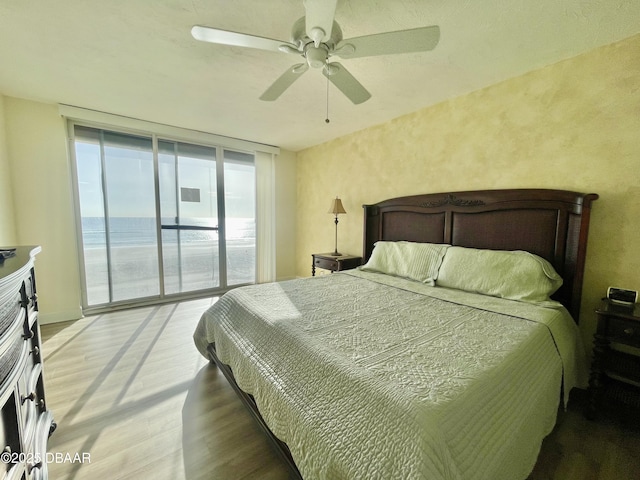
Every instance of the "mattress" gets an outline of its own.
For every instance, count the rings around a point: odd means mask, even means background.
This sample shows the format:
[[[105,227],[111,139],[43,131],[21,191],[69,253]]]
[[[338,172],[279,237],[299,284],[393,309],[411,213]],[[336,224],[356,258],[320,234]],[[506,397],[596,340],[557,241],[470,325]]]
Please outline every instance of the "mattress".
[[[258,409],[274,434],[287,444],[304,479],[385,479],[396,478],[525,480],[534,466],[543,439],[553,428],[562,392],[565,402],[572,387],[586,383],[586,364],[575,322],[561,305],[554,302],[541,306],[431,286],[382,274],[353,270],[332,275],[244,287],[228,292],[203,314],[193,336],[197,347],[205,357],[207,345],[214,342],[219,359],[230,366],[240,388],[254,396]]]

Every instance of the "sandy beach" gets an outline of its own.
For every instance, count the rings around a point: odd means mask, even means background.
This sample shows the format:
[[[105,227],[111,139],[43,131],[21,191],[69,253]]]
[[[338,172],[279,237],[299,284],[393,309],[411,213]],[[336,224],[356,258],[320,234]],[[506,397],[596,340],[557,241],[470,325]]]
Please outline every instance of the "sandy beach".
[[[180,255],[176,243],[165,244],[162,253],[164,273],[165,294],[169,295],[216,288],[221,286],[218,261],[218,241],[194,242],[182,245]],[[118,245],[111,247],[113,301],[119,301],[158,296],[160,292],[158,249],[157,245]],[[108,284],[107,255],[105,246],[92,246],[84,248],[84,258],[87,283],[87,297],[90,306],[109,303]],[[255,239],[251,238],[227,240],[227,286],[255,282]]]

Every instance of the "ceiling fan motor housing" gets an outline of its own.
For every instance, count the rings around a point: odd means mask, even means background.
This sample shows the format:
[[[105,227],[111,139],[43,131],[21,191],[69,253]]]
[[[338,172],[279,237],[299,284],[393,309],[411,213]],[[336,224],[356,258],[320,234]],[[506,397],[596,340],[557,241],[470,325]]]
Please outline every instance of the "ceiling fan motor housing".
[[[314,44],[314,39],[310,38],[306,32],[305,23],[306,17],[301,17],[293,25],[291,33],[291,43],[298,45],[301,52],[305,46],[310,43]],[[342,32],[340,27],[334,19],[330,37],[324,42],[320,43],[320,45],[326,45],[329,51],[333,49],[342,39]]]

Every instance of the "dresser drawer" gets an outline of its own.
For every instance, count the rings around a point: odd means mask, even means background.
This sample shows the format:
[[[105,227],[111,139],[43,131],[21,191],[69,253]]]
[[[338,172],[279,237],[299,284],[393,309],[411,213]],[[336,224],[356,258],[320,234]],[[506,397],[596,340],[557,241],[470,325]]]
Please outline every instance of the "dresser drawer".
[[[42,407],[44,400],[41,393],[42,375],[42,371],[41,364],[36,364],[30,369],[25,369],[24,373],[18,383],[18,390],[19,396],[21,417],[23,421],[22,438],[28,452],[33,452],[33,444],[37,420],[39,415],[42,411]]]
[[[312,275],[315,275],[316,267],[334,272],[356,268],[362,264],[362,257],[347,255],[334,256],[328,253],[326,254],[312,254]]]
[[[603,365],[605,372],[609,377],[631,383],[637,386],[640,385],[640,357],[622,352],[613,350],[604,358]]]
[[[320,268],[328,270],[335,271],[339,270],[339,262],[336,260],[332,260],[325,258],[315,258],[314,260],[314,264],[316,268]]]
[[[2,340],[2,344],[0,344],[0,352],[2,356],[2,361],[0,364],[0,388],[10,388],[13,383],[20,374],[25,364],[25,359],[27,356],[27,347],[24,341],[23,332],[19,325],[14,325],[6,333]]]
[[[640,347],[640,322],[621,318],[610,318],[609,321],[607,335],[612,342]]]
[[[20,304],[21,297],[19,292],[15,292],[15,294],[6,302],[0,305],[0,338],[9,329],[14,322],[19,321],[23,316],[25,311]]]

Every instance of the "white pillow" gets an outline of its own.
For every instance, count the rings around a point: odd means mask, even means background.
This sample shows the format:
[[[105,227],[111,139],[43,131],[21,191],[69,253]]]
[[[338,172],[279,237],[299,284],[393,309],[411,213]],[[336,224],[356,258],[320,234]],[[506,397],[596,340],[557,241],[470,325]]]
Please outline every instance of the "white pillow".
[[[375,245],[371,257],[361,269],[365,271],[372,271],[410,279],[425,283],[434,286],[442,260],[449,245],[400,241],[396,242],[378,241]]]
[[[548,261],[538,256],[525,251],[499,251],[468,248],[453,246],[447,250],[438,274],[437,281],[438,286],[453,288],[497,297],[530,302],[541,302],[548,301],[550,296],[561,286],[563,281]]]

